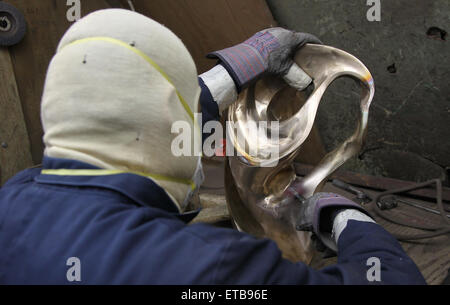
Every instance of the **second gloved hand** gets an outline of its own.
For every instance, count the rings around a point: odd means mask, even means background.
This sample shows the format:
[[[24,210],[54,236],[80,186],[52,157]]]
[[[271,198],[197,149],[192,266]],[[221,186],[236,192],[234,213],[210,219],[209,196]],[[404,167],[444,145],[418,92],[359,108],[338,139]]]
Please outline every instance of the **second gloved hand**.
[[[321,243],[330,250],[337,252],[337,243],[339,236],[346,227],[348,220],[353,220],[370,222],[374,222],[366,210],[359,205],[344,197],[333,193],[317,193],[300,204],[301,208],[299,218],[298,216],[297,230],[304,231],[312,231]]]

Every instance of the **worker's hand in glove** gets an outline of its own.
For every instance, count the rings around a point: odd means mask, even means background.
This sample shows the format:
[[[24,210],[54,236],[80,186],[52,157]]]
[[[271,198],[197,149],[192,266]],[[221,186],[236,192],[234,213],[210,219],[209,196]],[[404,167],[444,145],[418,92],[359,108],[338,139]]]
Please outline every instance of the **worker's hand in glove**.
[[[297,50],[307,43],[321,44],[320,40],[311,34],[295,32],[278,27],[262,30],[244,42],[233,47],[211,53],[207,57],[219,58],[237,85],[239,92],[265,72],[271,73],[285,78],[288,83],[299,90],[305,89],[312,81],[310,77],[297,65],[293,62],[293,58]]]
[[[259,32],[244,42],[235,46],[208,54],[209,58],[218,58],[222,63],[200,76],[212,94],[214,101],[218,104],[220,114],[232,103],[237,99],[237,94],[252,82],[256,80],[265,73],[269,73],[283,77],[289,85],[299,90],[304,90],[313,81],[293,60],[296,51],[307,43],[321,44],[320,40],[311,34],[295,32],[278,27],[276,28],[270,28]]]
[[[359,205],[344,197],[333,193],[318,193],[305,200],[301,203],[301,207],[297,225],[297,230],[302,231],[311,231],[319,244],[324,246],[333,252],[337,252],[337,241],[340,235],[347,224],[347,221],[352,219],[361,221],[374,222],[366,210]]]

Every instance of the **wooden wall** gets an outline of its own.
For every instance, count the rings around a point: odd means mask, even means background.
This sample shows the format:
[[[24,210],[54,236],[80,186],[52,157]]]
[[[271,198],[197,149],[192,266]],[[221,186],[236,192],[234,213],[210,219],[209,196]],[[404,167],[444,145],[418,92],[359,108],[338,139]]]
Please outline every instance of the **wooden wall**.
[[[47,67],[62,36],[71,24],[66,18],[68,7],[65,0],[42,0],[38,1],[22,0],[5,0],[21,10],[27,22],[28,31],[23,41],[14,47],[0,49],[0,74],[1,78],[0,89],[0,144],[4,144],[0,149],[0,183],[3,183],[17,172],[34,164],[40,164],[43,155],[42,130],[40,118],[40,103]],[[236,44],[245,40],[259,30],[276,25],[265,0],[132,0],[136,11],[152,18],[168,27],[183,40],[196,62],[199,74],[215,65],[215,60],[206,59],[205,55],[209,52]],[[82,17],[95,10],[113,7],[129,8],[127,0],[81,0]],[[314,147],[322,148],[318,138],[312,142]],[[309,155],[317,159],[317,153],[306,153],[305,157]]]
[[[23,13],[27,22],[27,33],[23,41],[9,49],[18,89],[27,130],[31,147],[31,152],[33,163],[37,164],[41,162],[43,150],[42,135],[42,129],[40,119],[40,103],[47,67],[56,49],[58,43],[61,37],[71,24],[66,18],[66,14],[68,7],[65,0],[59,0],[55,1],[47,0],[36,1],[18,0],[8,0],[7,2],[13,5]],[[81,1],[82,17],[91,11],[111,7],[105,0],[90,0],[88,1]]]
[[[258,31],[276,25],[273,17],[264,0],[216,0],[212,1],[206,0],[151,0],[133,0],[134,5],[137,11],[163,24],[169,28],[182,39],[195,60],[199,74],[213,67],[216,62],[210,59],[206,59],[205,55],[212,51],[225,48],[244,41]]]

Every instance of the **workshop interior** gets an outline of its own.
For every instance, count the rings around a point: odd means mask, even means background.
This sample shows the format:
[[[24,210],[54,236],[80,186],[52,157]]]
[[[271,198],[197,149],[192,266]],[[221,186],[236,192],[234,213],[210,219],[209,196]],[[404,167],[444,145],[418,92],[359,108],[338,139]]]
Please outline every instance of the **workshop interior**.
[[[0,7],[0,187],[23,170],[42,167],[44,148],[41,103],[47,70],[64,33],[81,18],[99,10],[112,8],[133,11],[148,17],[170,29],[183,43],[191,55],[199,76],[212,69],[219,61],[205,55],[239,44],[264,29],[276,27],[316,35],[323,44],[307,43],[293,55],[293,60],[313,81],[307,89],[299,91],[279,75],[265,75],[238,92],[237,98],[221,116],[221,123],[227,135],[212,155],[202,155],[204,182],[188,203],[187,211],[201,210],[187,225],[204,223],[220,228],[227,228],[274,241],[285,259],[294,262],[300,261],[315,269],[321,269],[337,263],[337,257],[312,240],[311,233],[301,228],[296,217],[300,203],[321,191],[339,194],[367,210],[376,222],[398,240],[402,248],[418,267],[428,285],[450,284],[450,66],[448,34],[450,4],[448,0],[343,1],[279,0],[85,0],[77,1],[55,0],[2,0]],[[255,135],[245,129],[246,124],[274,120],[279,126],[277,137],[271,132]],[[239,152],[239,156],[230,156],[224,152],[229,149]],[[267,152],[275,149],[278,153],[274,161]],[[265,166],[267,161],[275,162],[275,166]]]

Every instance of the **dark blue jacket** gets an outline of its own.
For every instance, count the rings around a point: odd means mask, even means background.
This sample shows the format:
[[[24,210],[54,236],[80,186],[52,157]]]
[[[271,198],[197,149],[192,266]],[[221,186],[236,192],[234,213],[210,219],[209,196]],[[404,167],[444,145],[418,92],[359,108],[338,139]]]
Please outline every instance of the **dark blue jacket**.
[[[373,223],[350,221],[340,237],[338,264],[316,271],[301,263],[295,264],[283,259],[275,243],[265,239],[258,239],[231,229],[213,227],[205,224],[186,225],[196,213],[178,214],[175,205],[162,189],[148,178],[132,174],[119,174],[103,176],[61,176],[42,174],[40,167],[23,171],[7,182],[0,190],[0,284],[72,284],[77,282],[68,282],[67,274],[72,264],[66,265],[69,258],[76,257],[80,263],[81,284],[342,284],[368,284],[367,274],[371,266],[367,266],[367,260],[371,257],[377,257],[381,263],[381,283],[404,284],[425,284],[424,280],[413,261],[406,255],[397,241],[381,227]],[[91,165],[72,160],[44,158],[43,169],[97,169]]]

